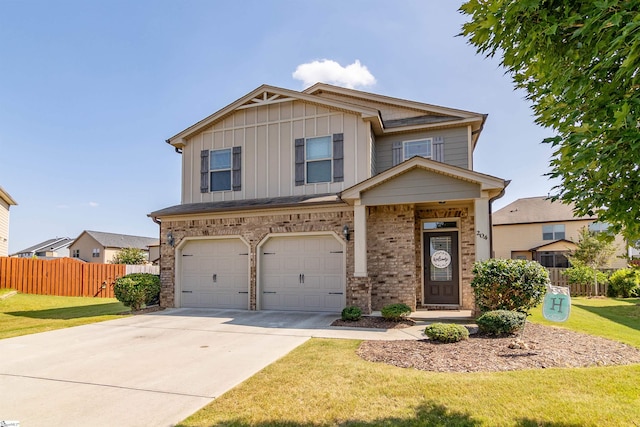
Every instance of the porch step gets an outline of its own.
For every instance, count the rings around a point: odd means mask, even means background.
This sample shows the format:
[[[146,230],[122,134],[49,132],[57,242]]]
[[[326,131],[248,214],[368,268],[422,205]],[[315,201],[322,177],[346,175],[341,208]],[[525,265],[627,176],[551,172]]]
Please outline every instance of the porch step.
[[[471,323],[475,321],[471,310],[427,310],[421,309],[411,313],[408,317],[413,320],[419,322],[424,322],[428,323],[439,322]],[[377,316],[381,317],[381,311],[374,311],[369,315],[373,316]]]

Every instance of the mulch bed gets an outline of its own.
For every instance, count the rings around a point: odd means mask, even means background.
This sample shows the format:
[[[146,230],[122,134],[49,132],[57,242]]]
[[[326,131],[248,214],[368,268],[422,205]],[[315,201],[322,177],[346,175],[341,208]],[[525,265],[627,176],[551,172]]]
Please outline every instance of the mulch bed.
[[[367,328],[396,329],[405,328],[415,325],[414,321],[410,319],[404,319],[398,322],[387,320],[381,317],[371,316],[364,316],[356,321],[347,321],[340,319],[334,321],[331,325],[332,326]]]

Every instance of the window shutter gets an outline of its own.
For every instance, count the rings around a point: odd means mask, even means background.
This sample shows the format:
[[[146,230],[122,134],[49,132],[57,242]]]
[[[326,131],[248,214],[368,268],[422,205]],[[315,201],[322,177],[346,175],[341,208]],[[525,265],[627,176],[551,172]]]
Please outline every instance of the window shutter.
[[[304,149],[305,141],[303,137],[299,139],[295,139],[295,186],[305,185],[305,175],[304,177],[305,167]]]
[[[235,146],[232,150],[232,191],[241,191],[241,146]]]
[[[343,133],[333,134],[333,182],[344,182],[344,170],[343,137]]]
[[[442,137],[435,137],[434,139],[433,137],[432,150],[432,159],[439,162],[444,162],[444,138]]]
[[[209,150],[201,150],[201,184],[200,189],[201,193],[209,193]]]
[[[397,165],[403,161],[403,144],[400,140],[400,142],[394,142],[392,146],[392,166],[396,166]]]

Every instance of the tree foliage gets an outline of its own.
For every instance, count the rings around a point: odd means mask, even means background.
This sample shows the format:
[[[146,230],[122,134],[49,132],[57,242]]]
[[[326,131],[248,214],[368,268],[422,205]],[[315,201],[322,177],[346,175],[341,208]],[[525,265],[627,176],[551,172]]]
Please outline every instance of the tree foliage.
[[[121,264],[132,265],[147,264],[147,257],[146,253],[142,250],[137,248],[123,248],[114,255],[111,261],[112,264]]]
[[[617,249],[615,243],[610,235],[603,233],[596,233],[591,231],[586,227],[579,229],[578,241],[576,244],[576,249],[570,252],[568,256],[569,260],[573,263],[580,262],[592,268],[600,268],[609,266]]]
[[[575,203],[577,215],[597,215],[599,220],[611,223],[615,233],[622,231],[629,240],[636,240],[640,235],[640,102],[640,0],[602,0],[586,1],[560,0],[469,0],[459,9],[471,19],[463,25],[462,33],[479,52],[488,56],[502,55],[502,64],[512,77],[516,87],[525,90],[533,108],[537,124],[554,129],[556,136],[545,139],[554,149],[549,176],[560,179],[554,198]]]

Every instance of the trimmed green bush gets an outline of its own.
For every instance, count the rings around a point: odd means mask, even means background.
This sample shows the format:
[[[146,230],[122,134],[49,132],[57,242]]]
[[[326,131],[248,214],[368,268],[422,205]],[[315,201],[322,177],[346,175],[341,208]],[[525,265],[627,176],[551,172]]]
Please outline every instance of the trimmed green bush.
[[[148,273],[133,273],[120,278],[116,279],[114,286],[114,294],[116,298],[126,306],[135,311],[140,309],[144,305],[149,306],[158,302],[161,287],[159,276]]]
[[[631,269],[626,268],[615,271],[609,278],[609,285],[607,289],[607,296],[612,297],[620,297],[627,298],[640,296],[640,269],[635,268]]]
[[[602,285],[608,281],[608,277],[605,273],[576,260],[572,260],[572,266],[566,269],[563,273],[567,278],[569,284],[589,286],[593,286],[597,276],[597,282]]]
[[[411,308],[407,305],[403,303],[396,303],[384,306],[381,311],[382,317],[389,320],[395,321],[399,321],[403,319],[411,313]]]
[[[359,307],[355,306],[348,306],[342,310],[341,316],[342,320],[349,321],[354,321],[359,320],[362,315],[362,311]]]
[[[496,310],[487,312],[480,316],[476,321],[481,332],[491,335],[506,335],[515,333],[523,328],[526,320],[526,314],[518,311],[500,310]]]
[[[486,312],[496,310],[513,310],[525,313],[541,303],[546,292],[546,287],[549,282],[549,276],[547,270],[538,263],[533,261],[510,259],[490,259],[474,263],[473,271],[474,277],[471,283],[477,304],[481,312]]]
[[[457,324],[434,323],[425,328],[425,334],[432,340],[444,343],[452,343],[468,339],[469,335],[469,331],[465,326]]]

